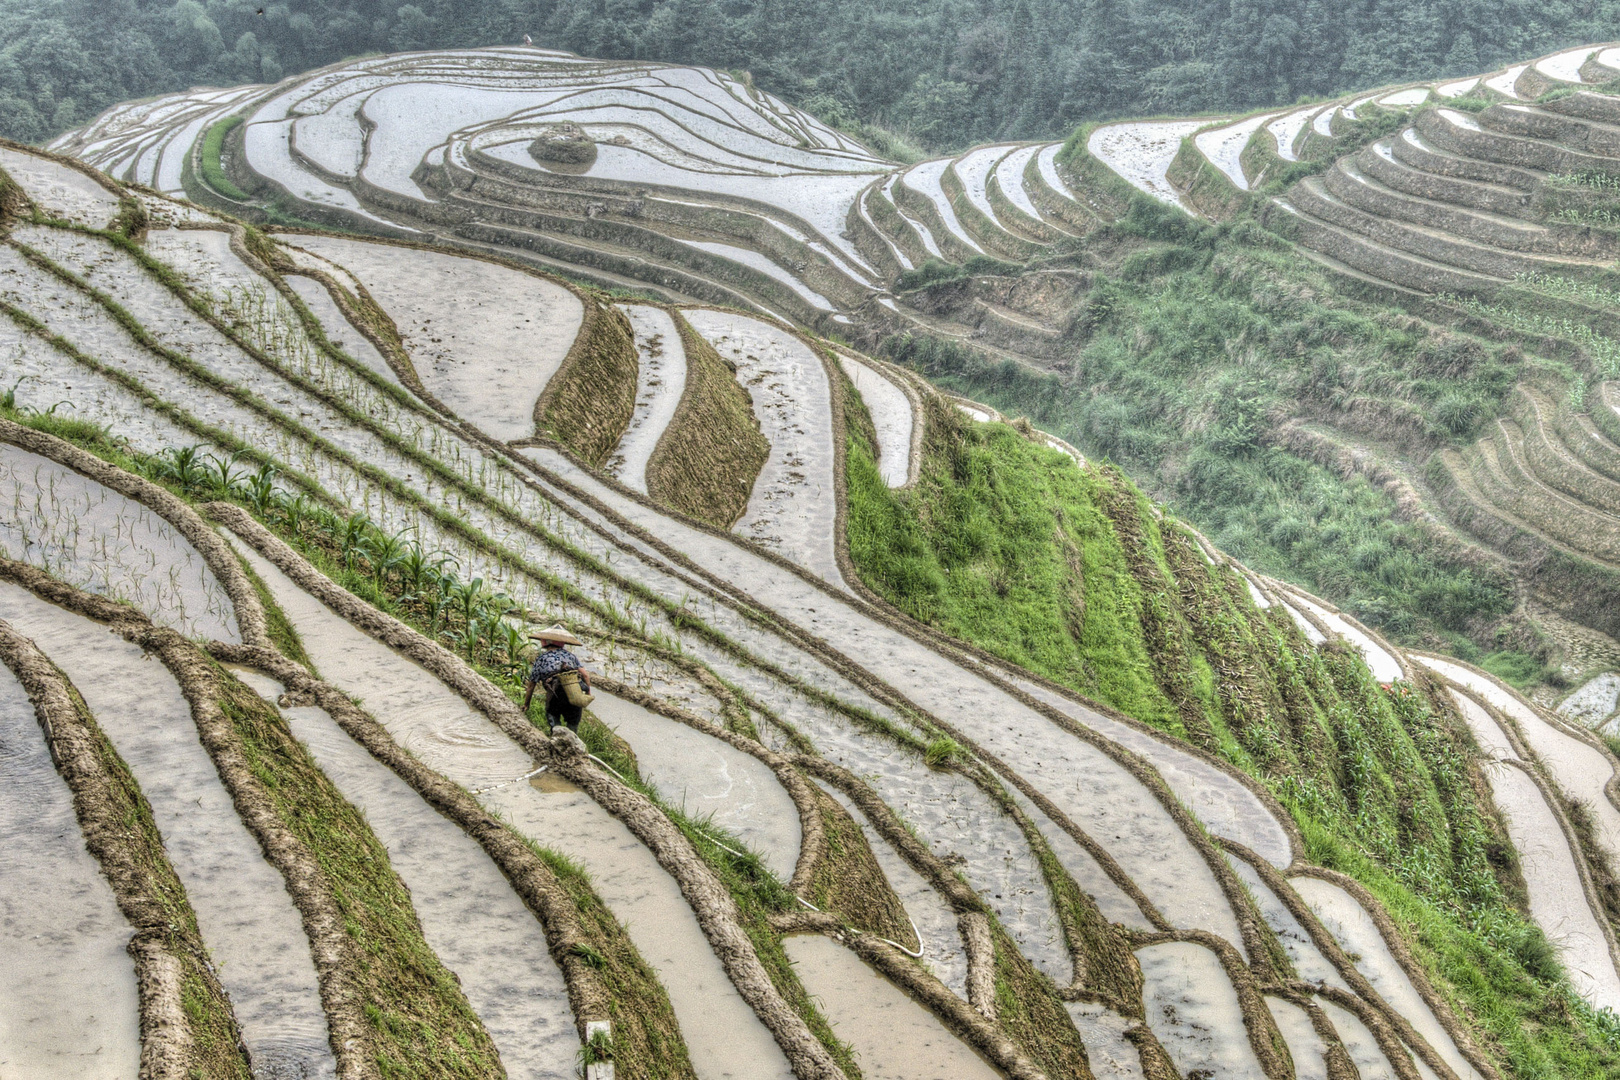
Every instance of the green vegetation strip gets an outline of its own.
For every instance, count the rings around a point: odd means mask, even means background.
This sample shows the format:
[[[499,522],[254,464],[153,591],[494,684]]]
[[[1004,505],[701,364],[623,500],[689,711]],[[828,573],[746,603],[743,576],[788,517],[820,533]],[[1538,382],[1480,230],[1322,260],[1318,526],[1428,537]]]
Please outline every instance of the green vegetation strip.
[[[200,165],[204,181],[218,193],[236,202],[248,202],[252,197],[239,188],[226,174],[223,163],[224,144],[227,137],[244,123],[243,116],[229,116],[211,125],[205,133],[200,150]]]
[[[572,347],[535,404],[536,429],[563,444],[595,468],[600,466],[616,448],[633,414],[638,380],[639,358],[629,320],[615,305],[603,304],[588,297],[581,300],[585,307],[584,321]]]
[[[406,887],[393,870],[385,850],[354,806],[345,800],[293,736],[276,710],[222,669],[216,668],[215,685],[220,706],[236,733],[248,765],[270,799],[277,816],[316,857],[338,907],[356,962],[352,974],[363,1012],[372,1029],[372,1059],[376,1074],[385,1077],[503,1077],[497,1050],[461,992],[459,982],[427,945]]]
[[[734,369],[724,361],[710,343],[695,332],[678,309],[671,311],[686,358],[687,382],[675,412],[649,458],[646,472],[648,492],[654,500],[683,514],[722,529],[729,529],[745,513],[755,480],[769,455],[770,447],[752,410],[748,393],[736,380]]]

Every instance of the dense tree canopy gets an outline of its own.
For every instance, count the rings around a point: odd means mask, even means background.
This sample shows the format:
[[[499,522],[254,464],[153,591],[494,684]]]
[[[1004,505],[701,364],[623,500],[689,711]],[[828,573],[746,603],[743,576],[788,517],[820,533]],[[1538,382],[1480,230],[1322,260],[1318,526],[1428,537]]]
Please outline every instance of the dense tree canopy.
[[[1164,0],[424,0],[403,4],[387,0],[0,0],[0,134],[36,142],[81,123],[114,102],[192,86],[268,81],[362,53],[514,42],[527,32],[542,44],[607,58],[643,58],[750,70],[760,84],[839,122],[873,121],[939,150],[992,138],[1057,135],[1090,118],[1262,106],[1410,78],[1466,74],[1567,45],[1620,37],[1620,0]]]

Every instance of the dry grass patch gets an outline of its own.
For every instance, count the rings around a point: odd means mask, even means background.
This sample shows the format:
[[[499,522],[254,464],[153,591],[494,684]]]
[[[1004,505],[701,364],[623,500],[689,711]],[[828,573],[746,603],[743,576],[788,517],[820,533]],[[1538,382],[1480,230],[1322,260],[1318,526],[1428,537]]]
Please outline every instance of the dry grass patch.
[[[618,308],[586,299],[584,322],[570,351],[536,403],[535,418],[538,432],[557,440],[594,467],[600,467],[618,444],[633,415],[640,362],[629,320]]]
[[[649,493],[656,501],[691,517],[727,530],[745,513],[754,483],[771,450],[761,430],[748,393],[737,381],[733,370],[678,312],[672,313],[687,357],[687,383],[680,404],[649,460],[646,476]]]

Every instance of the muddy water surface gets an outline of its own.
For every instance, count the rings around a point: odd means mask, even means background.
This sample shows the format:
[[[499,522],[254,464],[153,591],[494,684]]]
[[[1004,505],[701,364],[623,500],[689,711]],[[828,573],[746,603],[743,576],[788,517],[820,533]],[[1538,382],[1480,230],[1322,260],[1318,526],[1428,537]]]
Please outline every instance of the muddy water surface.
[[[1253,867],[1241,858],[1228,853],[1227,860],[1254,899],[1262,917],[1278,938],[1300,978],[1312,983],[1324,983],[1350,992],[1350,987],[1330,961],[1322,954],[1304,927]]]
[[[1479,1075],[1463,1056],[1397,961],[1370,915],[1352,895],[1334,884],[1316,878],[1294,877],[1290,883],[1346,951],[1357,956],[1356,967],[1385,1001],[1409,1021],[1418,1034],[1428,1041],[1462,1080],[1479,1080]]]
[[[1143,998],[1149,1025],[1183,1076],[1201,1075],[1228,1080],[1266,1080],[1249,1040],[1237,994],[1214,952],[1190,942],[1171,942],[1136,950],[1144,978]]]
[[[232,602],[201,555],[179,531],[147,507],[53,461],[11,445],[0,442],[0,553],[43,569],[56,578],[111,599],[128,602],[160,625],[169,626],[186,636],[240,642]]]
[[[321,708],[303,707],[283,711],[294,734],[309,747],[318,764],[349,800],[362,809],[373,831],[387,848],[392,865],[408,887],[428,945],[459,979],[465,995],[496,1045],[508,1076],[515,1080],[572,1080],[580,1044],[563,976],[550,955],[543,927],[518,897],[488,855],[456,825],[433,810],[406,783],[353,742]]]
[[[1310,1017],[1304,1009],[1282,998],[1266,997],[1266,1002],[1288,1047],[1295,1066],[1296,1080],[1329,1080],[1326,1062],[1326,1044],[1312,1025]]]
[[[820,359],[793,334],[773,324],[728,312],[697,309],[683,313],[692,327],[737,367],[737,378],[752,397],[754,412],[772,449],[754,485],[748,507],[733,530],[775,550],[836,586],[843,583],[834,552],[837,511],[831,399],[827,373]]]
[[[461,698],[424,669],[352,626],[302,590],[264,558],[237,544],[302,637],[316,667],[325,679],[353,696],[400,742],[450,779],[474,790],[483,804],[529,838],[584,864],[600,897],[628,929],[633,942],[665,986],[699,1076],[789,1080],[792,1070],[768,1031],[734,989],[675,881],[624,825],[567,782],[542,773],[531,782],[523,777],[535,767],[527,755],[488,719],[471,711]]]
[[[322,282],[302,275],[286,275],[286,281],[320,323],[332,344],[370,369],[396,385],[401,385],[398,377],[374,344],[359,331],[346,317]]]
[[[822,784],[823,789],[842,806],[859,825],[885,877],[905,908],[920,939],[920,944],[909,941],[901,942],[904,946],[923,953],[922,963],[958,996],[966,1000],[967,963],[956,916],[944,899],[874,828],[852,800],[836,789]]]
[[[1292,862],[1292,847],[1287,831],[1250,787],[1214,765],[1166,740],[1107,716],[1029,680],[1014,678],[1012,684],[1081,724],[1143,757],[1157,770],[1179,799],[1192,809],[1211,832],[1243,844],[1280,869]],[[1061,738],[1062,732],[1053,732],[1052,739]]]
[[[825,1014],[836,1036],[851,1044],[864,1076],[877,1080],[994,1080],[1001,1075],[922,1007],[837,942],[820,934],[786,937],[783,944],[802,982]]]
[[[627,428],[605,469],[630,488],[643,494],[647,493],[646,469],[653,451],[675,413],[685,390],[687,371],[685,351],[673,318],[666,310],[648,305],[619,305],[632,324],[639,361],[636,396],[632,415]]]
[[[55,770],[32,704],[11,671],[0,665],[0,853],[0,951],[7,973],[0,981],[0,1076],[59,1078],[63,1080],[126,1080],[137,1075],[140,1056],[138,996],[133,963],[125,949],[132,932],[94,858],[86,850],[67,784]]]
[[[1561,952],[1568,976],[1575,990],[1596,1006],[1620,1010],[1620,978],[1600,920],[1602,915],[1590,906],[1575,854],[1557,817],[1540,788],[1525,770],[1509,763],[1489,764],[1485,771],[1495,801],[1506,820],[1509,836],[1521,862],[1532,917]]]
[[[580,298],[553,281],[493,263],[436,252],[414,251],[403,260],[397,247],[337,237],[300,236],[296,244],[341,264],[359,279],[393,319],[420,378],[428,390],[455,412],[497,439],[509,440],[534,434],[534,404],[568,352],[580,328],[584,312]]]
[[[801,829],[797,808],[772,771],[761,761],[721,740],[621,699],[600,693],[591,711],[633,747],[642,779],[656,788],[667,803],[698,819],[711,818],[715,824],[735,834],[762,857],[769,869],[785,882],[792,877],[800,851]]]
[[[1209,866],[1152,793],[1103,752],[1057,729],[1051,722],[965,666],[955,663],[867,614],[859,605],[836,599],[738,545],[698,531],[608,489],[552,452],[536,452],[533,456],[586,489],[632,521],[645,526],[714,573],[729,580],[784,617],[837,648],[913,700],[975,738],[1039,788],[1111,853],[1175,925],[1208,929],[1243,947],[1235,918]],[[866,776],[862,765],[849,766]],[[822,745],[829,758],[837,753]]]
[[[1316,1002],[1328,1016],[1360,1075],[1361,1080],[1398,1080],[1399,1076],[1370,1029],[1352,1012],[1331,1002],[1317,997]]]
[[[259,1080],[332,1076],[336,1072],[309,946],[298,914],[279,872],[265,861],[256,840],[241,822],[210,758],[203,748],[181,689],[162,664],[99,624],[43,602],[16,586],[0,583],[0,615],[29,637],[67,674],[134,775],[149,803],[169,856],[195,910],[204,943],[219,966],[219,977],[230,997]]]
[[[1088,1060],[1096,1080],[1142,1080],[1144,1073],[1140,1056],[1134,1045],[1126,1036],[1126,1032],[1140,1025],[1139,1021],[1123,1016],[1098,1003],[1070,1002],[1065,1005],[1084,1043]]]

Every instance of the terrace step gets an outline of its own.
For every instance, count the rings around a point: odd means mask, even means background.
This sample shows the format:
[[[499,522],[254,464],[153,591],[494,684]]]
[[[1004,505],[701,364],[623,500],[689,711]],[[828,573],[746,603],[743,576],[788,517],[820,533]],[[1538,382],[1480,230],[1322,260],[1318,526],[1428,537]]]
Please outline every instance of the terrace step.
[[[448,247],[516,261],[556,272],[568,278],[610,289],[648,295],[660,301],[674,304],[702,302],[699,298],[682,291],[665,287],[656,287],[640,279],[612,272],[601,268],[542,254],[535,250],[513,249],[455,234],[438,234],[434,239]]]
[[[1612,480],[1620,481],[1620,445],[1595,424],[1591,415],[1561,411],[1557,414],[1563,444],[1589,468]],[[1600,410],[1612,408],[1605,399],[1610,384],[1605,384],[1594,392],[1598,400],[1590,405],[1593,415],[1602,416]]]
[[[1503,214],[1512,215],[1529,211],[1531,198],[1528,192],[1502,184],[1453,177],[1429,171],[1402,160],[1394,146],[1402,136],[1394,136],[1366,146],[1357,158],[1357,164],[1365,174],[1376,179],[1392,190],[1421,198]]]
[[[688,266],[705,277],[704,267],[720,256],[695,245],[710,242],[747,250],[767,259],[807,287],[829,298],[835,306],[856,306],[871,289],[827,255],[774,229],[767,219],[754,215],[734,213],[758,229],[755,236],[729,231],[719,225],[707,228],[676,220],[652,221],[652,210],[647,211],[648,225],[623,215],[593,213],[590,207],[574,203],[556,207],[518,206],[489,201],[474,194],[454,192],[445,201],[469,212],[475,221],[530,228],[641,252],[660,262]],[[768,296],[786,284],[773,278],[765,287]],[[765,273],[748,266],[744,274]],[[659,200],[647,199],[649,207]]]
[[[1528,105],[1503,103],[1492,107],[1479,114],[1480,123],[1491,130],[1543,140],[1578,152],[1606,157],[1620,157],[1620,126],[1599,120],[1566,115]]]
[[[1602,251],[1615,245],[1609,236],[1579,227],[1549,226],[1490,211],[1456,205],[1391,189],[1350,161],[1342,158],[1324,176],[1324,184],[1339,198],[1370,213],[1391,217],[1427,228],[1438,228],[1486,246],[1527,253],[1582,257],[1615,253]]]
[[[1507,282],[1504,278],[1473,272],[1384,245],[1374,239],[1315,216],[1309,208],[1279,197],[1273,204],[1289,216],[1288,220],[1297,226],[1301,244],[1380,281],[1425,293],[1445,291],[1474,294],[1490,294]]]
[[[1588,91],[1580,91],[1568,97],[1539,104],[1540,108],[1573,117],[1620,125],[1620,97]]]
[[[1568,442],[1573,435],[1578,443],[1596,441],[1602,446],[1604,441],[1579,425],[1569,425],[1565,411],[1533,387],[1522,385],[1517,388],[1517,400],[1523,403],[1517,411],[1523,421],[1525,460],[1540,479],[1593,509],[1609,515],[1620,515],[1620,481],[1591,465]]]
[[[1595,562],[1620,569],[1620,531],[1614,519],[1544,484],[1525,461],[1522,430],[1514,422],[1498,419],[1487,436],[1474,448],[1495,486],[1492,494],[1498,505],[1508,510],[1539,534]]]
[[[1540,186],[1546,175],[1544,171],[1506,166],[1493,162],[1485,162],[1457,153],[1432,141],[1416,125],[1405,129],[1391,140],[1391,150],[1396,159],[1416,170],[1439,176],[1471,181],[1506,191],[1516,191],[1529,195]],[[1420,115],[1419,125],[1425,123]]]
[[[1567,274],[1574,267],[1593,269],[1606,265],[1603,261],[1569,256],[1545,257],[1509,251],[1460,238],[1442,229],[1390,219],[1347,202],[1334,193],[1320,178],[1310,176],[1288,194],[1294,205],[1340,227],[1363,235],[1387,247],[1398,249],[1433,262],[1504,280],[1525,273],[1556,272]]]
[[[605,273],[629,283],[629,287],[668,291],[701,303],[726,305],[756,311],[760,305],[744,294],[685,269],[656,261],[639,252],[599,243],[584,244],[540,230],[487,223],[471,223],[459,227],[450,234],[455,243],[484,247],[489,250],[531,253],[544,262],[568,264],[585,268],[587,274]]]
[[[885,184],[875,184],[863,194],[862,201],[868,218],[887,243],[899,249],[914,267],[936,256],[924,241],[916,223],[904,212],[900,210],[892,199],[884,193]]]
[[[1416,125],[1420,133],[1431,142],[1460,156],[1511,167],[1532,169],[1547,173],[1620,172],[1620,161],[1610,157],[1578,151],[1541,139],[1488,127],[1470,115],[1443,108],[1421,112]]]
[[[1363,285],[1417,299],[1426,298],[1426,294],[1359,270],[1311,247],[1300,247],[1299,252],[1331,273]]]

